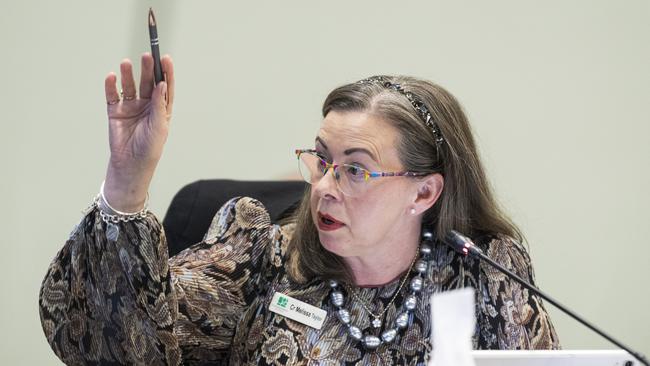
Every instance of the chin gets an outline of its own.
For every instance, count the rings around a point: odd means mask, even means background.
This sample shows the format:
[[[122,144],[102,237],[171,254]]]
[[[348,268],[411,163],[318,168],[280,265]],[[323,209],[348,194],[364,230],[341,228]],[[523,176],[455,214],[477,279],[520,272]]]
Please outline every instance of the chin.
[[[334,237],[331,233],[324,233],[319,230],[319,239],[321,244],[325,250],[341,257],[346,257],[346,245],[344,245],[343,241]]]

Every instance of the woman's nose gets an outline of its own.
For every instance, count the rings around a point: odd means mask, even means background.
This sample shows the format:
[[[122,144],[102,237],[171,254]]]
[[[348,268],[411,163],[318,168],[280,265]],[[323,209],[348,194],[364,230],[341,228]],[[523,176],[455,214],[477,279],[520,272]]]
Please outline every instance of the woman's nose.
[[[337,199],[340,197],[341,193],[339,189],[336,176],[338,172],[333,168],[329,168],[325,173],[318,181],[314,188],[315,188],[319,196],[323,198],[332,198]]]

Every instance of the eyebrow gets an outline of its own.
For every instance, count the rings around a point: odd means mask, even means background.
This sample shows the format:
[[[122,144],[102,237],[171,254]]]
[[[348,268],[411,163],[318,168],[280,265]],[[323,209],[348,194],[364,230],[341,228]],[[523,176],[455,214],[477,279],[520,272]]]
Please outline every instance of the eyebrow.
[[[358,148],[354,148],[346,149],[344,152],[345,155],[350,155],[354,153],[364,153],[371,157],[373,160],[377,161],[377,158],[368,150],[364,148],[362,148],[356,147]],[[316,142],[321,144],[326,150],[329,150],[327,146],[323,140],[319,137],[317,135],[316,140]]]

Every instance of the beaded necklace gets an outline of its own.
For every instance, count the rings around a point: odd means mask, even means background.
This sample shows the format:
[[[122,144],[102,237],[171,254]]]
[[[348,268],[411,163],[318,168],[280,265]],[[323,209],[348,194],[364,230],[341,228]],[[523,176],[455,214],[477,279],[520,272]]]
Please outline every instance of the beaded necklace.
[[[429,266],[429,261],[432,250],[431,246],[425,243],[431,241],[433,237],[432,233],[427,230],[423,230],[423,242],[419,248],[420,258],[416,260],[417,256],[414,258],[399,287],[388,304],[382,312],[378,314],[374,314],[356,295],[349,287],[348,290],[356,301],[360,302],[362,306],[373,318],[371,326],[362,331],[358,326],[352,324],[350,311],[343,307],[345,303],[345,298],[339,287],[339,283],[334,280],[329,280],[330,292],[329,296],[332,304],[336,309],[336,313],[338,318],[347,328],[349,335],[355,340],[361,343],[367,350],[373,350],[384,344],[392,342],[397,336],[399,331],[404,329],[412,323],[411,314],[417,306],[417,294],[423,289],[424,278]],[[410,292],[406,297],[400,309],[392,327],[386,329],[378,336],[372,334],[372,329],[378,329],[382,327],[382,322],[381,318],[394,301],[409,277],[410,271],[415,268],[416,275],[410,280]],[[371,327],[371,331],[367,330]]]

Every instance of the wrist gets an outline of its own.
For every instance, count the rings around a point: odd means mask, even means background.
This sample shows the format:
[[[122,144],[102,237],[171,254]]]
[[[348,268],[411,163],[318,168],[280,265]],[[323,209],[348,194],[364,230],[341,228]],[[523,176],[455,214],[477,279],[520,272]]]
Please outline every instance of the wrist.
[[[103,199],[115,210],[125,212],[135,212],[140,211],[144,207],[147,196],[150,183],[152,178],[152,174],[147,174],[141,170],[130,174],[122,170],[116,171],[109,167],[103,186]]]
[[[101,211],[110,215],[129,216],[133,216],[148,209],[148,204],[149,198],[148,191],[145,195],[144,202],[140,203],[139,200],[131,200],[126,204],[120,200],[114,200],[112,205],[105,192],[105,180],[101,185],[100,192],[98,196],[98,206]],[[118,195],[117,197],[122,197]]]
[[[119,230],[113,225],[122,222],[129,222],[135,220],[145,219],[149,213],[148,206],[148,193],[142,208],[141,210],[130,212],[123,212],[111,206],[105,196],[104,190],[105,182],[102,182],[99,195],[97,195],[89,209],[97,207],[102,220],[109,225],[107,228],[107,238],[113,241],[117,240],[117,235],[119,235]]]

